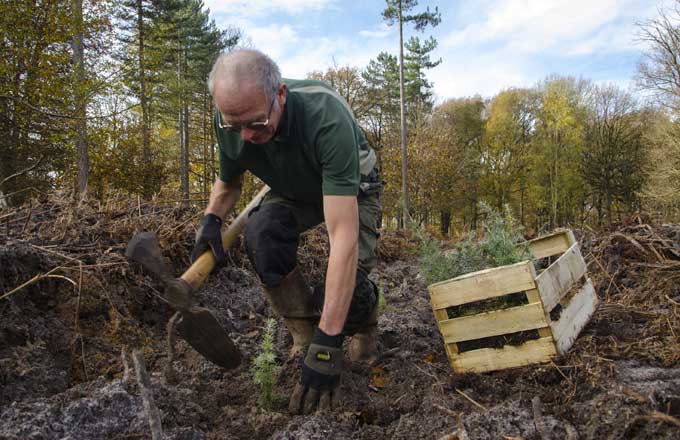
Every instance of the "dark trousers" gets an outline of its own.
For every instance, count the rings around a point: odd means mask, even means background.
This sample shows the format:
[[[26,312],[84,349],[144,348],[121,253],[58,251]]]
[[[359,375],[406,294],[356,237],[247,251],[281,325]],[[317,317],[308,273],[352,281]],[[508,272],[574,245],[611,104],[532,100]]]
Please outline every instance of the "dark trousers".
[[[281,197],[270,191],[259,206],[251,212],[245,231],[245,243],[248,256],[262,282],[267,286],[276,287],[297,265],[297,251],[300,234],[324,221],[322,204],[295,201]],[[376,251],[381,210],[380,199],[380,187],[367,191],[361,191],[358,196],[359,220],[360,224],[358,268],[352,302],[346,324],[346,328],[361,324],[370,314],[377,303],[377,289],[367,276],[377,264],[377,256]],[[323,288],[315,289],[314,301],[320,312],[323,304]]]

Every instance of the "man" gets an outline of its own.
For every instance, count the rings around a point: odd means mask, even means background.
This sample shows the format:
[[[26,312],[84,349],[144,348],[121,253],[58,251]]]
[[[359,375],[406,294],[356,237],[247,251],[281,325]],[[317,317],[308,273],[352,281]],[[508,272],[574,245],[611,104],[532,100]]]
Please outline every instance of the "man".
[[[297,413],[331,409],[342,366],[342,343],[345,336],[351,336],[349,355],[352,360],[376,361],[377,288],[366,276],[376,265],[376,246],[380,204],[379,199],[380,185],[375,168],[376,159],[346,102],[332,89],[322,82],[307,80],[282,80],[279,69],[270,58],[258,51],[241,49],[219,56],[207,81],[217,110],[213,121],[219,145],[220,177],[216,180],[198,233],[192,259],[210,247],[218,261],[225,259],[220,238],[220,228],[224,219],[233,209],[240,196],[244,171],[249,170],[270,186],[270,190],[259,207],[252,211],[244,234],[247,253],[264,286],[266,296],[274,311],[283,318],[293,338],[292,355],[308,349],[301,367],[301,379],[290,398],[290,411]],[[300,233],[324,221],[329,234],[330,252],[324,288],[318,289],[313,295],[297,265],[296,256]]]

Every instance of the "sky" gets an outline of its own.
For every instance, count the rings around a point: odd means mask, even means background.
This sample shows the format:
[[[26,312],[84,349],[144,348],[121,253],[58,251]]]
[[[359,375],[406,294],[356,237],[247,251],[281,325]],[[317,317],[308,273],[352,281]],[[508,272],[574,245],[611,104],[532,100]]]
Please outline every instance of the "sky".
[[[551,74],[567,75],[592,80],[598,83],[612,83],[626,89],[634,88],[634,79],[644,46],[636,38],[637,24],[658,17],[658,7],[671,6],[671,0],[466,0],[431,1],[421,0],[413,12],[439,7],[442,20],[437,28],[428,27],[421,34],[406,23],[404,30],[404,40],[414,35],[424,38],[432,36],[439,42],[431,58],[443,60],[440,65],[428,71],[427,76],[433,82],[436,100],[477,95],[489,98],[509,87],[531,87]],[[219,28],[239,27],[249,44],[272,57],[279,65],[285,78],[302,78],[312,71],[323,71],[330,67],[348,65],[362,69],[382,51],[398,55],[398,25],[389,26],[382,19],[385,0],[204,0]]]

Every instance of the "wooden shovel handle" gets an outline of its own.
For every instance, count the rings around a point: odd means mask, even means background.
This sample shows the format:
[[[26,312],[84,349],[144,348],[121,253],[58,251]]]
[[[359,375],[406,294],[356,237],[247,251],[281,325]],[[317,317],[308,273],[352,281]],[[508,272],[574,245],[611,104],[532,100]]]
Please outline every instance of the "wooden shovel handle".
[[[222,231],[222,243],[225,250],[229,248],[236,238],[243,230],[247,222],[248,216],[251,210],[259,205],[265,194],[269,191],[269,187],[265,185],[250,202],[229,226],[229,227]],[[193,289],[198,289],[205,281],[215,265],[216,261],[212,251],[209,249],[201,255],[180,278],[191,285]]]

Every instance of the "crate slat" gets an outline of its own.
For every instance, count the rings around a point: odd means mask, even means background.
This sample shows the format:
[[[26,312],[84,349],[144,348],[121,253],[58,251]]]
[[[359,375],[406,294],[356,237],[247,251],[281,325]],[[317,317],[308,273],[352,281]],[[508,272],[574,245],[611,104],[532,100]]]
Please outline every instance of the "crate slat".
[[[574,283],[578,281],[586,272],[587,268],[584,260],[580,252],[578,244],[576,242],[560,257],[536,278],[536,285],[541,295],[546,312],[550,312],[570,289]]]
[[[452,368],[457,372],[482,372],[522,366],[535,363],[544,362],[548,362],[555,354],[555,347],[552,338],[548,337],[529,341],[519,346],[506,346],[502,349],[498,349],[486,348],[457,354],[451,361]]]
[[[564,354],[570,349],[579,333],[588,322],[592,316],[596,308],[599,301],[589,277],[586,282],[572,299],[568,306],[562,312],[558,321],[551,323],[553,334],[557,348],[558,354]]]
[[[534,258],[539,259],[561,254],[571,247],[576,242],[572,231],[562,231],[534,239],[529,242],[529,246]]]
[[[535,303],[502,310],[498,310],[462,317],[440,321],[440,330],[446,343],[453,343],[512,333],[540,328],[548,327],[542,305],[539,303]]]
[[[467,303],[532,289],[536,286],[532,275],[533,267],[531,262],[521,262],[515,264],[485,270],[464,275],[451,280],[433,284],[428,287],[430,293],[433,310],[437,310]]]

